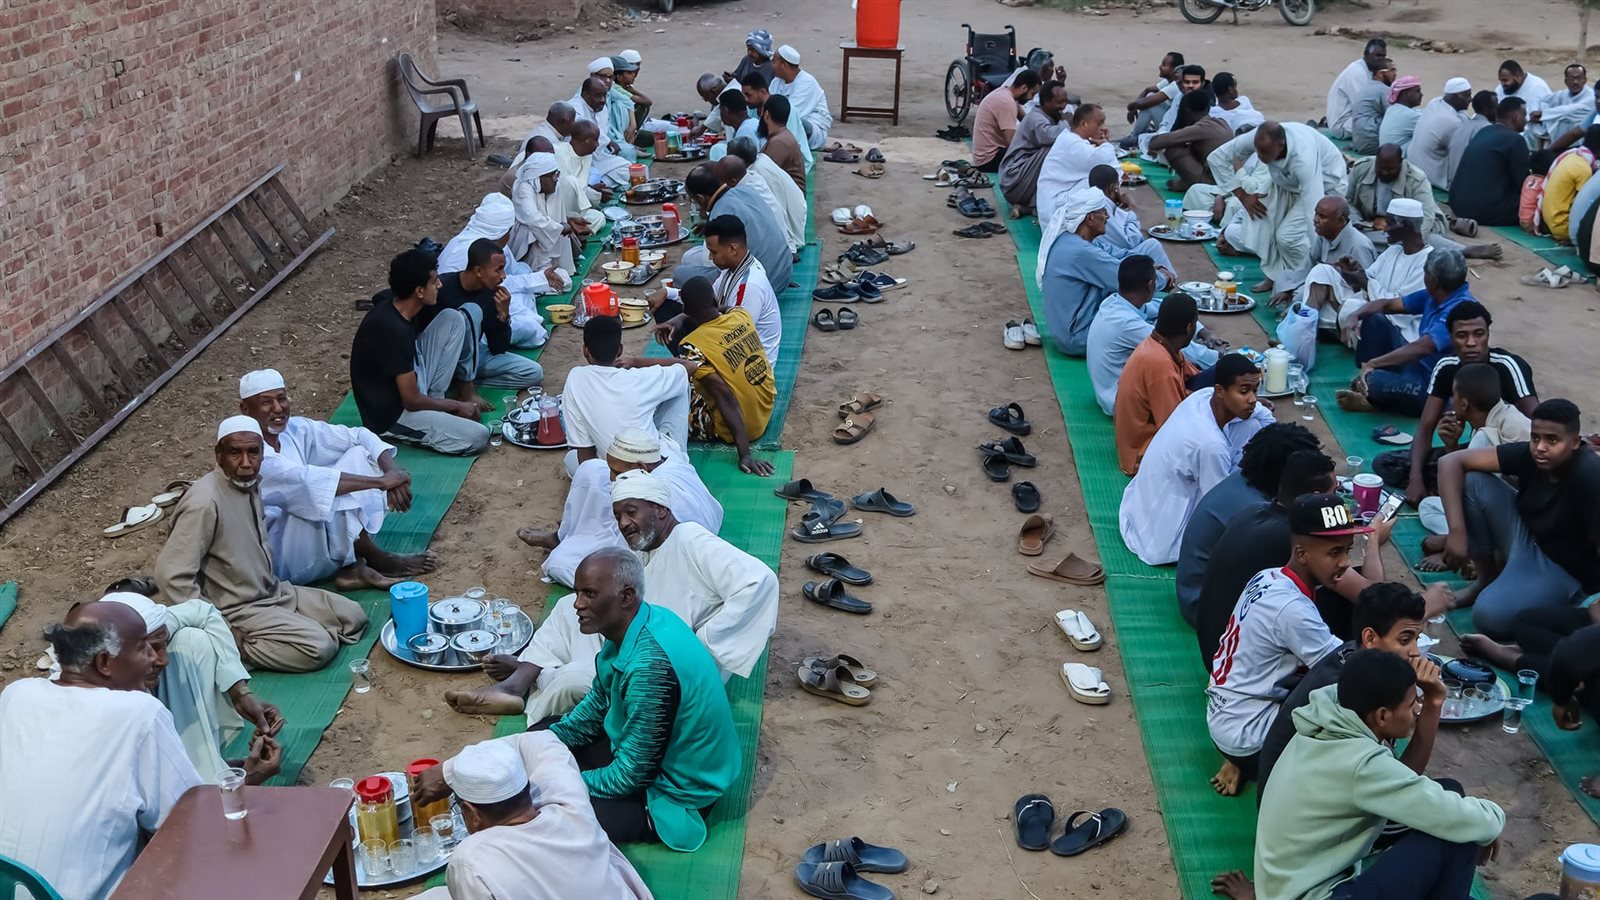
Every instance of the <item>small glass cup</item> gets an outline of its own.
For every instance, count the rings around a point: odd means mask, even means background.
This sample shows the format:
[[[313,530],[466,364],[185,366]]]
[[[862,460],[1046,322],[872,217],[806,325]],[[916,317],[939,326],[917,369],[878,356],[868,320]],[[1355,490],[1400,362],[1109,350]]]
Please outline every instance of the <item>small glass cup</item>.
[[[1459,680],[1446,678],[1441,681],[1446,691],[1446,698],[1441,713],[1442,717],[1449,719],[1459,718],[1462,714],[1461,708],[1463,701],[1463,684]]]
[[[517,407],[519,402],[519,393],[510,393],[502,396],[501,401],[501,409],[502,413],[507,412]]]
[[[475,586],[466,590],[463,595],[466,598],[472,600],[483,601],[487,595],[487,589],[481,586]]]
[[[1522,711],[1525,705],[1516,700],[1510,700],[1504,705],[1503,714],[1502,729],[1505,734],[1517,734],[1520,730]]]
[[[454,814],[442,814],[432,817],[429,821],[429,827],[437,841],[440,854],[446,854],[453,850],[457,843]]]
[[[1481,688],[1475,687],[1463,691],[1463,714],[1469,716],[1479,716],[1487,712],[1494,699],[1489,693]]]
[[[496,447],[502,446],[504,438],[503,429],[503,420],[496,419],[488,423],[487,426],[489,433],[489,446]]]
[[[414,840],[410,838],[393,841],[388,846],[389,861],[392,872],[397,876],[404,876],[413,873],[417,867],[417,854]]]
[[[218,780],[224,817],[229,820],[237,820],[245,818],[247,814],[243,792],[246,772],[243,768],[231,767],[220,770]]]
[[[440,849],[439,840],[430,827],[425,826],[416,829],[413,834],[412,839],[415,845],[416,861],[419,866],[427,866],[432,864],[440,858]]]
[[[1346,457],[1345,460],[1348,472],[1352,476],[1358,473],[1364,463],[1364,457],[1352,455]]]
[[[1516,699],[1526,705],[1533,702],[1535,698],[1536,685],[1539,679],[1539,674],[1537,670],[1529,669],[1523,669],[1516,672],[1518,681],[1516,692]]]
[[[1315,418],[1315,410],[1319,400],[1314,395],[1306,394],[1301,396],[1298,405],[1303,406],[1303,413],[1302,418],[1306,421],[1313,421]]]
[[[360,843],[360,860],[362,868],[370,878],[385,876],[391,871],[391,863],[387,844],[379,838]]]
[[[367,694],[371,690],[372,684],[369,660],[363,658],[350,662],[349,667],[353,677],[353,689],[356,694]]]
[[[1296,363],[1291,363],[1288,368],[1287,379],[1287,386],[1292,393],[1302,393],[1307,383],[1307,376],[1303,365]]]

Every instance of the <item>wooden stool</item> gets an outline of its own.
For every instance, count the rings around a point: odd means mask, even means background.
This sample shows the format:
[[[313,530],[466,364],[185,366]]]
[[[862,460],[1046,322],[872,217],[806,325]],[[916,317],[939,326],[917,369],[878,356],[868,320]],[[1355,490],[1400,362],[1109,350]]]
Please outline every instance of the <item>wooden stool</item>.
[[[859,118],[888,118],[894,126],[899,124],[901,73],[905,46],[890,48],[862,48],[852,41],[840,44],[843,56],[840,122],[848,121],[853,114]],[[893,103],[892,107],[851,106],[849,101],[850,63],[853,58],[894,60],[895,65]]]

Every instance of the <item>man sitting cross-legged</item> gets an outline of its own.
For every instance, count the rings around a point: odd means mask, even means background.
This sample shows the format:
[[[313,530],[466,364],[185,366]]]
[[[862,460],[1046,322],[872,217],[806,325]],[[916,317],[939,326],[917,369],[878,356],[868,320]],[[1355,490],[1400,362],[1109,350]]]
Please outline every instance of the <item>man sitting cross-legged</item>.
[[[1000,165],[998,185],[1013,208],[1013,218],[1028,215],[1033,210],[1040,174],[1047,155],[1062,132],[1070,126],[1070,118],[1064,116],[1070,98],[1065,85],[1058,81],[1047,81],[1041,86],[1037,106],[1026,114],[1018,126]]]
[[[1438,248],[1452,248],[1460,250],[1469,258],[1499,259],[1503,254],[1499,244],[1487,243],[1463,245],[1448,236],[1449,231],[1464,235],[1475,234],[1477,226],[1473,220],[1449,216],[1440,209],[1428,178],[1416,164],[1407,160],[1398,145],[1384,144],[1378,148],[1375,156],[1358,160],[1352,165],[1345,194],[1354,215],[1364,222],[1378,224],[1395,200],[1410,200],[1421,204],[1422,232],[1429,245]]]
[[[264,443],[258,422],[242,414],[225,420],[218,428],[215,449],[216,468],[194,483],[176,505],[170,533],[156,561],[155,578],[162,598],[172,605],[203,598],[216,607],[234,631],[242,657],[252,666],[286,672],[307,672],[326,666],[342,645],[357,642],[367,626],[367,617],[360,605],[340,595],[283,581],[274,574],[263,516],[259,474]]]
[[[502,286],[510,293],[509,318],[511,346],[522,348],[539,347],[547,341],[548,335],[536,306],[537,296],[567,290],[572,276],[552,263],[542,271],[535,271],[516,259],[507,259]],[[436,261],[440,274],[465,271],[467,267],[469,247],[479,239],[487,239],[502,249],[508,244],[515,217],[514,206],[507,195],[492,193],[485,195],[464,228],[446,244]]]
[[[632,425],[664,438],[676,446],[685,447],[689,439],[690,386],[687,377],[676,369],[619,367],[623,331],[616,317],[591,317],[583,332],[583,355],[587,364],[570,369],[563,387],[562,414],[567,441],[572,450],[565,461],[570,474],[584,461],[597,459],[621,431]]]
[[[1356,360],[1361,369],[1348,390],[1339,392],[1338,401],[1342,409],[1351,410],[1381,409],[1414,416],[1422,412],[1429,373],[1450,345],[1447,317],[1453,306],[1473,299],[1467,280],[1467,264],[1461,252],[1452,249],[1430,249],[1423,268],[1424,288],[1400,297],[1376,298],[1350,312],[1343,326],[1348,336],[1353,334]]]
[[[465,318],[468,328],[467,342],[471,353],[458,364],[457,376],[461,381],[517,391],[543,383],[543,369],[537,361],[512,352],[513,337],[511,292],[505,285],[508,256],[492,239],[477,239],[469,247],[466,268],[459,272],[441,274],[436,305],[423,309],[415,322],[424,331],[433,317],[447,310],[459,310]]]
[[[1233,138],[1235,129],[1215,114],[1211,94],[1201,89],[1182,95],[1174,128],[1168,132],[1154,136],[1149,143],[1149,153],[1164,153],[1168,164],[1177,175],[1166,183],[1168,191],[1183,192],[1195,184],[1214,182],[1205,165],[1212,152]]]
[[[1312,225],[1314,233],[1310,256],[1311,268],[1309,272],[1325,279],[1337,276],[1336,265],[1340,260],[1349,259],[1362,270],[1371,265],[1379,254],[1371,241],[1352,221],[1353,210],[1345,199],[1337,195],[1329,195],[1319,200],[1315,206]],[[1294,300],[1306,301],[1311,282],[1309,278],[1297,290],[1277,292],[1269,302],[1274,306],[1284,306]],[[1319,266],[1328,266],[1336,269],[1331,275],[1319,271]]]
[[[1390,201],[1387,211],[1387,247],[1373,262],[1363,265],[1352,259],[1344,258],[1313,266],[1297,296],[1306,306],[1318,313],[1320,331],[1331,335],[1339,332],[1341,324],[1347,324],[1367,300],[1395,300],[1422,289],[1424,285],[1424,265],[1432,250],[1422,234],[1422,206],[1413,200],[1395,199]]]
[[[1095,242],[1118,256],[1133,253],[1149,256],[1161,270],[1176,272],[1175,268],[1160,241],[1146,236],[1144,228],[1129,196],[1121,190],[1120,182],[1121,176],[1120,170],[1110,166],[1097,166],[1090,172],[1089,185],[1104,194],[1108,201],[1105,233]]]
[[[386,588],[404,578],[432,572],[438,563],[433,554],[397,555],[380,549],[372,537],[381,529],[387,510],[404,513],[411,505],[410,474],[395,463],[396,450],[365,428],[340,426],[292,415],[292,405],[282,375],[272,368],[248,373],[240,379],[240,411],[254,419],[262,429],[264,444],[261,465],[261,497],[275,576],[290,583],[308,584],[331,578],[339,589]]]
[[[804,245],[809,211],[805,193],[774,160],[768,152],[758,152],[757,142],[748,138],[739,138],[729,143],[728,154],[744,163],[747,173],[740,183],[749,182],[753,188],[760,185],[765,187],[764,199],[770,199],[785,226],[786,237],[791,251],[797,251]]]
[[[741,79],[740,86],[749,107],[755,111],[759,123],[757,133],[762,142],[761,151],[788,174],[794,184],[802,193],[806,190],[808,175],[814,160],[805,132],[803,120],[796,114],[788,97],[770,93],[770,81],[761,72],[750,72]]]
[[[682,449],[667,441],[665,454],[659,436],[638,426],[630,426],[617,433],[609,445],[604,460],[592,459],[579,464],[573,475],[560,522],[555,530],[519,529],[518,537],[529,545],[550,551],[542,566],[547,577],[570,586],[578,564],[592,552],[607,546],[627,547],[612,510],[611,484],[619,475],[636,469],[653,473],[671,486],[671,508],[680,521],[697,523],[713,534],[720,531],[724,510],[706,488]]]
[[[1135,254],[1121,259],[1118,270],[1118,290],[1101,302],[1088,331],[1086,360],[1098,405],[1107,416],[1113,415],[1118,391],[1118,381],[1131,353],[1154,332],[1154,323],[1163,301],[1155,298],[1158,273],[1151,257]],[[1209,370],[1215,365],[1220,350],[1226,350],[1227,342],[1213,337],[1202,325],[1190,343],[1183,350],[1183,355],[1200,370]],[[1205,386],[1197,382],[1189,387]]]
[[[519,260],[537,271],[553,266],[568,272],[575,271],[579,243],[592,231],[592,224],[575,208],[576,198],[558,190],[564,178],[557,156],[551,150],[530,153],[519,170],[512,192],[515,220],[506,248],[510,259]],[[530,140],[530,146],[545,139],[536,137]]]
[[[1121,260],[1130,256],[1151,254],[1105,246],[1097,241],[1105,233],[1109,216],[1109,203],[1103,191],[1086,186],[1075,191],[1063,202],[1045,227],[1041,238],[1036,279],[1041,290],[1052,342],[1061,352],[1071,356],[1084,356],[1087,350],[1087,335],[1102,301],[1118,289]],[[1158,288],[1164,288],[1177,279],[1174,273],[1157,266]]]

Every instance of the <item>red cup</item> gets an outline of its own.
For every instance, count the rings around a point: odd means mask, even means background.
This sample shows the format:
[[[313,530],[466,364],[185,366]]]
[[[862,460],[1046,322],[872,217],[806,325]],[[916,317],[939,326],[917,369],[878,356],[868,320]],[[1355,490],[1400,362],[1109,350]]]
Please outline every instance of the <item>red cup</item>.
[[[1373,473],[1363,473],[1355,476],[1352,480],[1353,485],[1352,489],[1356,503],[1358,513],[1364,515],[1376,513],[1382,501],[1383,478]]]

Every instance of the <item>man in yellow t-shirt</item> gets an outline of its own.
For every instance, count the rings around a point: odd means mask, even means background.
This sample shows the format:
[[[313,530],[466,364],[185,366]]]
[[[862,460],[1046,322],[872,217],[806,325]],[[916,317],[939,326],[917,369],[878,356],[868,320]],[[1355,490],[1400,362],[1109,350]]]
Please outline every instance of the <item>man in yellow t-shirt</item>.
[[[776,400],[776,382],[751,315],[741,307],[719,308],[709,280],[696,276],[682,286],[681,295],[684,310],[678,339],[680,358],[670,359],[638,358],[623,364],[626,368],[647,365],[681,365],[687,369],[691,384],[690,430],[692,438],[733,444],[738,449],[740,469],[751,474],[770,476],[773,466],[750,455],[750,441],[764,434]],[[663,323],[663,331],[673,328],[676,323]]]

